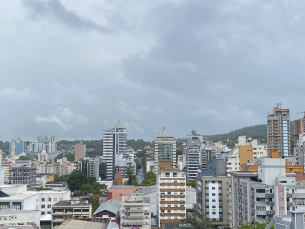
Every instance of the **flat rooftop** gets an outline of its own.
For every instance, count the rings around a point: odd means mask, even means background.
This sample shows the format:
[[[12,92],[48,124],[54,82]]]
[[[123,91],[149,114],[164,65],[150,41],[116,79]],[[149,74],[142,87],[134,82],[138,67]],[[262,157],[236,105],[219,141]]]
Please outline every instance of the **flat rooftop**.
[[[132,189],[135,187],[132,185],[113,185],[108,189]]]
[[[32,213],[36,213],[40,211],[38,210],[1,210],[1,215],[6,215],[11,214],[15,215],[19,214]]]
[[[110,222],[105,223],[97,222],[86,221],[78,220],[67,220],[62,223],[62,224],[57,227],[57,229],[89,229],[87,228],[94,229],[106,229],[109,223]]]
[[[64,200],[65,201],[60,201],[54,204],[53,206],[61,206],[76,205],[90,205],[87,201],[81,200],[74,201]]]

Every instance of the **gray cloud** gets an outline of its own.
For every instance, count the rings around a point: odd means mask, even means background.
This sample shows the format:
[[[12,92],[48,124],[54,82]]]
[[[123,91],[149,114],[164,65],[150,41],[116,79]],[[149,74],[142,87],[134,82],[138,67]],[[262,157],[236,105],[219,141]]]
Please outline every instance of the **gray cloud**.
[[[141,138],[152,140],[156,134],[160,134],[165,125],[170,133],[182,138],[193,129],[202,134],[222,133],[249,125],[266,123],[266,116],[279,101],[286,108],[290,108],[292,120],[299,117],[296,113],[302,111],[305,77],[305,46],[303,41],[305,20],[304,2],[300,0],[292,2],[264,1],[246,2],[241,0],[229,1],[172,0],[160,1],[107,0],[103,1],[89,0],[85,2],[76,0],[52,1],[23,0],[21,5],[11,1],[0,2],[0,13],[2,21],[0,25],[0,101],[6,112],[0,112],[0,120],[6,120],[1,123],[0,134],[6,140],[19,137],[30,139],[42,134],[55,135],[60,139],[95,139],[102,138],[102,131],[113,127],[120,118],[122,125],[128,126],[129,138]],[[77,30],[77,37],[72,29]],[[90,33],[86,31],[98,31]]]
[[[22,2],[24,7],[29,10],[32,18],[39,19],[46,19],[52,22],[58,23],[66,26],[70,28],[82,30],[93,30],[102,33],[110,33],[109,29],[105,27],[100,25],[93,21],[79,15],[75,12],[71,10],[67,10],[65,6],[58,0],[23,0]]]

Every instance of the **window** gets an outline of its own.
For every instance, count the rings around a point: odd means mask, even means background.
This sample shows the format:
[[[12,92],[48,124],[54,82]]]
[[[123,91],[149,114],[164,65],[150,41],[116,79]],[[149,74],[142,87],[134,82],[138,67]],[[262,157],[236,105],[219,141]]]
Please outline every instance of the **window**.
[[[149,215],[149,213],[144,213],[144,215]]]
[[[215,187],[212,187],[212,190],[215,190]]]
[[[45,205],[41,205],[41,208],[45,208]]]
[[[52,207],[50,203],[47,207],[47,208],[51,208]]]
[[[161,213],[164,213],[164,210],[161,210]]]
[[[212,199],[212,202],[216,202],[216,200],[214,199]]]
[[[168,207],[171,207],[171,205],[168,205]]]
[[[212,208],[216,208],[216,206],[212,206]]]
[[[62,196],[60,199],[59,197],[59,201],[63,201],[63,200]]]
[[[176,179],[174,182],[175,183],[177,183]]]
[[[53,201],[57,202],[57,198],[53,198]]]
[[[166,211],[169,213],[171,213],[171,210]]]
[[[51,211],[48,211],[47,214],[51,214]]]
[[[41,215],[45,215],[45,212],[43,211],[42,210]]]
[[[45,198],[42,198],[42,202],[46,201],[45,200]]]
[[[215,196],[215,193],[212,193],[212,196]]]
[[[51,202],[51,198],[48,198],[48,202]]]
[[[216,214],[216,212],[211,213],[214,214]]]

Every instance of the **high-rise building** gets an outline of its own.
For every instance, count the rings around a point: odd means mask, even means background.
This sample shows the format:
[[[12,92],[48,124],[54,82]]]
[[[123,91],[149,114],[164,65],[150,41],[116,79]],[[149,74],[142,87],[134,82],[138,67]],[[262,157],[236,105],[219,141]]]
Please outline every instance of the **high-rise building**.
[[[107,167],[107,170],[106,175],[107,179],[112,180],[114,179],[115,172],[116,158],[118,155],[123,154],[126,152],[127,148],[127,131],[125,127],[121,127],[121,124],[119,120],[117,124],[114,128],[107,130],[106,129],[103,133],[103,158],[106,163]]]
[[[35,190],[36,186],[36,167],[20,166],[22,167],[13,167],[11,171],[12,179],[12,183],[15,184],[26,184],[27,186],[27,190]]]
[[[135,228],[150,229],[151,227],[151,207],[150,198],[148,197],[144,197],[144,193],[130,193],[129,196],[123,196],[122,198],[120,220],[121,225],[121,229],[130,229]]]
[[[9,145],[9,155],[13,156],[17,156],[21,154],[21,153],[25,153],[26,149],[26,142],[22,140],[21,141],[19,137],[17,140],[12,140]]]
[[[158,174],[157,180],[158,192],[158,210],[157,208],[159,223],[159,227],[163,226],[165,228],[163,224],[170,224],[175,223],[173,224],[181,223],[181,220],[186,217],[186,181],[185,177],[184,172],[177,169],[172,169],[172,162],[160,162],[160,170]]]
[[[298,139],[299,141],[299,135],[305,133],[305,111],[304,113],[304,117],[300,119],[296,120],[294,120],[294,143],[296,146]]]
[[[282,109],[280,102],[276,105],[278,106],[273,108],[273,112],[272,114],[268,113],[267,122],[267,137],[268,151],[274,151],[279,150],[280,156],[288,156],[290,153],[290,126],[289,119],[290,121],[289,113],[289,109]]]
[[[229,225],[229,204],[228,187],[229,179],[226,175],[225,168],[224,170],[225,161],[222,159],[217,159],[213,158],[212,161],[207,163],[207,168],[202,170],[198,173],[197,180],[197,211],[201,214],[205,215],[209,219],[213,225],[220,227],[225,227]]]
[[[299,134],[299,137],[296,143],[295,148],[295,154],[296,164],[304,166],[303,167],[304,170],[305,168],[305,133],[301,134]]]
[[[203,136],[200,135],[193,131],[193,134],[189,135],[187,135],[186,142],[187,147],[186,156],[186,165],[187,179],[187,183],[191,180],[195,180],[198,173],[198,171],[202,163],[201,144],[203,140]]]
[[[172,162],[172,163],[173,168],[176,168],[176,144],[175,135],[167,135],[167,131],[165,127],[164,126],[163,133],[160,135],[156,135],[155,144],[155,173],[157,174],[159,170],[159,163],[162,162]]]
[[[82,160],[86,155],[86,144],[82,144],[84,143],[81,141],[79,143],[75,145],[75,161]]]

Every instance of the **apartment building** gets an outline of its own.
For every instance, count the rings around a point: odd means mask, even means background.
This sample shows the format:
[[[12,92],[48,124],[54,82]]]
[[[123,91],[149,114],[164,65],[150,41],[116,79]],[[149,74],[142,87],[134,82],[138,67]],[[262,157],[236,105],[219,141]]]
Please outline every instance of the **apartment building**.
[[[179,170],[184,170],[182,169],[186,168],[186,153],[181,154],[183,155],[178,155],[177,166]]]
[[[267,150],[267,145],[261,144],[260,145],[256,139],[254,139],[251,141],[247,142],[246,136],[239,136],[238,139],[238,143],[233,149],[230,153],[228,158],[227,161],[226,167],[227,173],[231,172],[232,171],[242,171],[243,169],[243,165],[253,160],[261,157],[265,157],[268,155]]]
[[[294,120],[294,144],[296,145],[299,139],[299,135],[305,133],[305,111],[304,113],[304,117],[300,119],[296,120]]]
[[[228,215],[229,208],[229,204],[228,187],[229,179],[226,175],[225,166],[224,168],[225,163],[224,159],[217,159],[213,158],[212,161],[207,164],[207,168],[200,170],[197,176],[197,211],[205,216],[210,219],[215,226],[229,226],[229,213]]]
[[[150,198],[148,197],[144,197],[144,194],[140,193],[132,193],[128,195],[130,196],[123,196],[121,206],[121,218],[120,216],[121,229],[127,229],[136,228],[140,227],[144,229],[150,229],[151,227],[151,211]]]
[[[120,122],[119,120],[116,126],[115,124],[115,127],[108,130],[103,131],[103,158],[106,163],[107,167],[106,174],[106,179],[112,180],[114,179],[115,171],[116,159],[117,155],[126,153],[127,147],[127,131],[125,127],[122,127]]]
[[[79,143],[75,145],[75,161],[82,160],[86,155],[86,144],[82,144],[84,143],[81,141]]]
[[[283,156],[288,156],[290,153],[290,124],[289,122],[290,118],[289,113],[289,109],[283,109],[281,106],[281,102],[276,105],[278,106],[273,108],[273,112],[272,114],[268,113],[267,122],[267,137],[268,151],[274,151],[279,150],[280,155]]]
[[[31,226],[31,225],[36,227],[33,228],[39,228],[40,224],[40,212],[37,210],[2,210],[1,208],[0,221],[0,228],[6,228],[5,226],[9,226],[7,228],[17,228],[14,226],[18,225],[18,228],[22,229],[22,226],[27,226],[25,225]]]
[[[299,210],[305,210],[305,185],[296,184],[296,173],[286,173],[286,160],[282,158],[259,158],[258,172],[240,171],[231,172],[231,177],[229,185],[230,207],[230,226],[237,228],[243,224],[255,221],[260,222],[267,221],[271,221],[275,215],[290,215],[292,211]]]
[[[36,167],[30,167],[23,166],[19,167],[13,167],[11,170],[11,180],[13,184],[26,184],[27,186],[27,190],[35,190],[36,188]]]
[[[83,219],[87,218],[91,218],[92,214],[91,212],[92,210],[92,206],[86,201],[79,200],[75,201],[70,201],[66,200],[68,201],[60,201],[55,204],[52,207],[52,211],[51,226],[52,228],[58,226],[66,220],[68,219],[77,218],[83,218]]]
[[[158,174],[160,168],[159,163],[162,162],[171,162],[174,169],[175,167],[176,169],[176,143],[175,136],[173,135],[168,135],[167,132],[166,128],[164,126],[163,133],[160,135],[156,135],[155,144],[155,173]]]
[[[39,200],[41,215],[50,214],[51,214],[53,205],[60,201],[66,201],[70,200],[71,193],[70,190],[60,191],[44,190],[38,192],[39,196]]]
[[[186,142],[186,148],[187,146],[186,155],[186,179],[188,183],[191,180],[195,180],[198,173],[198,170],[202,164],[201,145],[203,138],[204,137],[195,133],[192,135],[187,135]]]
[[[157,180],[158,192],[158,204],[159,202],[158,211],[159,227],[164,224],[181,223],[181,219],[184,219],[186,215],[186,180],[184,172],[177,169],[172,169],[172,162],[160,162],[160,170],[158,174]]]
[[[304,169],[305,167],[305,133],[301,133],[303,134],[299,134],[298,139],[295,143],[295,155],[296,163],[303,166]]]

